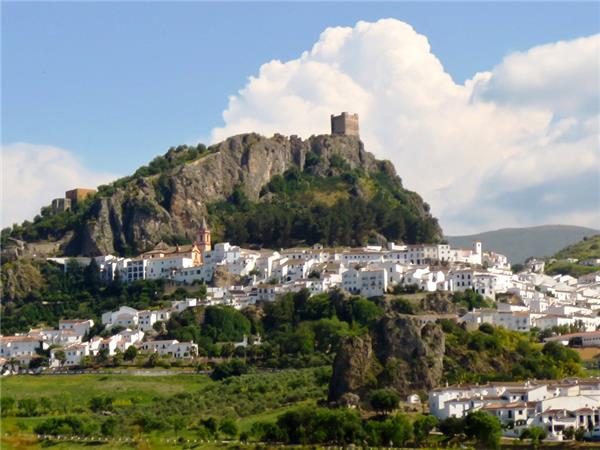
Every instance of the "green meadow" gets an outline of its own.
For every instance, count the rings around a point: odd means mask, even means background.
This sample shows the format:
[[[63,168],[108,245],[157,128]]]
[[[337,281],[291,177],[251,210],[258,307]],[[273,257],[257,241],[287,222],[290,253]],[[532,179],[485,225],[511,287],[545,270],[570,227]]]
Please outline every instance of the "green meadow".
[[[215,382],[203,374],[153,375],[101,374],[9,376],[0,380],[0,390],[3,401],[2,417],[0,421],[2,449],[69,448],[99,448],[103,449],[140,448],[227,448],[235,444],[220,443],[233,438],[222,424],[228,421],[235,424],[235,438],[249,432],[256,421],[275,421],[277,416],[297,406],[314,404],[326,396],[326,378],[330,373],[328,368],[298,369],[250,374]],[[92,427],[82,434],[86,440],[62,442],[54,438],[49,442],[38,442],[35,428],[52,419],[60,420],[68,417],[75,417]],[[211,420],[217,425],[216,433],[210,432]],[[128,437],[133,442],[120,442],[119,437]],[[117,422],[107,431],[106,422]],[[94,402],[100,403],[103,407],[96,407]]]

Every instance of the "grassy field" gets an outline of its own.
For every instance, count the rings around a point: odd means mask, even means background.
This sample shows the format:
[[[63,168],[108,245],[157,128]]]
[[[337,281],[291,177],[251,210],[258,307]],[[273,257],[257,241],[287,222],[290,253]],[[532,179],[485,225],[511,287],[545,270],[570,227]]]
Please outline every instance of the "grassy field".
[[[198,431],[200,420],[212,417],[217,419],[232,418],[236,422],[239,432],[248,432],[256,421],[275,421],[278,415],[300,405],[316,404],[317,399],[324,397],[325,387],[316,375],[320,369],[289,370],[285,371],[257,373],[218,382],[200,374],[158,375],[94,374],[70,375],[14,376],[0,379],[0,396],[14,398],[16,406],[7,416],[0,419],[1,449],[32,449],[50,447],[58,449],[91,447],[103,449],[140,448],[230,448],[234,444],[199,443],[202,438]],[[126,435],[136,442],[120,442],[112,438],[107,442],[61,442],[54,439],[50,442],[39,443],[34,435],[35,427],[48,419],[75,416],[102,424],[108,417],[103,412],[90,410],[90,399],[100,396],[112,398],[113,414],[126,425]],[[178,415],[187,416],[187,424],[178,429],[167,427],[149,431],[138,426],[135,417],[147,416],[169,424],[169,419]],[[19,400],[32,399],[52,405],[51,409],[41,410],[31,416],[25,416],[19,408]]]
[[[109,394],[117,400],[124,399],[146,402],[158,396],[174,395],[181,392],[191,392],[208,383],[212,382],[208,376],[202,375],[137,376],[116,374],[96,375],[81,374],[83,375],[74,375],[16,376],[3,378],[0,382],[0,395],[8,395],[16,399],[48,397],[48,398],[85,404],[94,396]]]

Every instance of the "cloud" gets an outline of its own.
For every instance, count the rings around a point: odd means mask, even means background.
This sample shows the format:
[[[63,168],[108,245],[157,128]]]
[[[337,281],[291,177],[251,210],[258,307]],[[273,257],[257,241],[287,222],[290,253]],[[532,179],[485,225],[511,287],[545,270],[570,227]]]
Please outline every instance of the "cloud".
[[[57,147],[24,143],[16,143],[2,146],[2,205],[1,222],[3,227],[31,219],[39,212],[41,207],[50,204],[52,199],[64,196],[64,192],[75,187],[94,187],[115,179],[114,175],[94,171],[87,168],[69,151]]]
[[[326,28],[312,48],[296,59],[284,62],[275,60],[264,64],[240,91],[229,99],[228,108],[223,112],[224,126],[213,129],[211,137],[213,142],[238,133],[254,131],[268,135],[278,132],[304,136],[329,132],[329,114],[342,111],[359,112],[362,138],[368,150],[393,162],[407,187],[420,193],[431,205],[447,233],[452,234],[506,226],[521,226],[545,223],[560,217],[564,202],[536,201],[525,216],[520,209],[493,202],[507,195],[526,201],[533,187],[570,178],[581,187],[580,175],[600,170],[599,142],[599,95],[600,35],[535,47],[525,52],[511,54],[488,72],[475,74],[463,84],[455,83],[432,52],[427,39],[406,23],[393,19],[384,19],[373,23],[359,22],[353,27]],[[566,192],[562,196],[582,211],[568,217],[581,219],[583,225],[600,227],[600,205],[575,197]]]

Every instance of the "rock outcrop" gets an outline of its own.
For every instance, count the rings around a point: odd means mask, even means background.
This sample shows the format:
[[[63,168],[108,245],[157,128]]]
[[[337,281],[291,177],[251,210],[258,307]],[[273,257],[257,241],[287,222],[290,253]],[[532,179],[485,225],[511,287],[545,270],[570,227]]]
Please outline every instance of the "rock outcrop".
[[[258,202],[261,190],[275,175],[279,175],[290,169],[295,168],[320,176],[337,175],[340,159],[345,168],[362,170],[366,173],[381,171],[397,178],[393,165],[388,162],[376,160],[373,155],[365,151],[363,144],[357,137],[333,135],[314,136],[304,140],[295,136],[289,137],[278,135],[268,138],[252,133],[232,137],[211,148],[208,154],[196,160],[179,165],[163,173],[145,177],[137,177],[113,190],[110,196],[96,198],[84,222],[75,230],[74,235],[66,247],[65,253],[71,255],[134,254],[153,247],[159,240],[171,237],[182,237],[189,240],[195,239],[202,219],[208,215],[208,206],[212,203],[228,199],[237,187],[241,187],[249,200]],[[431,218],[427,205],[415,194],[418,215],[424,218]],[[441,238],[441,231],[435,222],[437,235]]]
[[[434,323],[421,324],[417,316],[410,316],[388,311],[380,320],[371,327],[367,335],[360,337],[351,337],[343,343],[335,358],[332,377],[329,388],[329,401],[338,401],[345,393],[352,393],[364,397],[369,390],[378,387],[392,388],[403,396],[419,390],[428,390],[437,386],[441,379],[443,371],[443,360],[445,349],[444,333],[439,325]]]

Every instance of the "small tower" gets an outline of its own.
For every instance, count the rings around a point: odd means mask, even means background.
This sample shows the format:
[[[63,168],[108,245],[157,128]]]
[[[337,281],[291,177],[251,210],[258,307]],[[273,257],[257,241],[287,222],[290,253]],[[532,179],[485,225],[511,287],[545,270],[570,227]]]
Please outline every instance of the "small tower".
[[[202,253],[207,252],[211,250],[211,232],[208,226],[205,218],[203,217],[199,233],[199,237],[198,246]]]
[[[338,135],[344,135],[359,136],[359,122],[358,114],[354,114],[347,112],[342,112],[341,114],[336,116],[332,114],[331,117],[331,134]]]
[[[474,241],[473,244],[473,252],[478,255],[481,255],[482,253],[482,243],[479,241]]]

